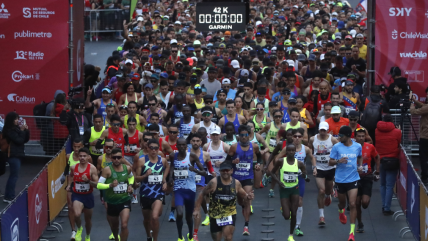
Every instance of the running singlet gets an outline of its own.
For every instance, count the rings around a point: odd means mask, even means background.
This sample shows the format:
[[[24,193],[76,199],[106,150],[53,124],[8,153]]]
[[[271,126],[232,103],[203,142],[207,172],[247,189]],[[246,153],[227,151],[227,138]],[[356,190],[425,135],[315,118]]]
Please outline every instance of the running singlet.
[[[288,123],[292,120],[291,119],[288,112],[288,107],[284,107],[284,111],[283,111],[284,113],[283,118],[281,120],[282,123]]]
[[[238,129],[240,125],[239,121],[238,114],[235,114],[235,118],[233,122],[235,130],[235,133],[239,133],[238,130]],[[224,124],[222,132],[225,133],[225,127],[226,123],[228,123],[229,122],[227,118],[227,115],[224,116],[225,118]]]
[[[102,115],[103,119],[104,122],[105,120],[107,115],[106,110],[106,105],[105,105],[103,100],[101,99],[100,103],[101,102],[100,106],[97,110],[97,113],[101,115]],[[113,100],[112,102],[112,99],[110,99],[110,103],[108,104],[112,104]]]
[[[191,164],[190,159],[190,153],[186,151],[186,157],[182,160],[178,160],[178,153],[175,153],[174,160],[174,191],[181,189],[187,189],[196,192],[195,174],[196,173],[189,170],[189,165]]]
[[[332,135],[327,135],[329,136],[327,140],[319,140],[319,134],[315,135],[313,144],[314,150],[314,154],[316,161],[316,168],[319,170],[330,170],[335,168],[335,166],[329,166],[328,161],[329,163],[330,157],[330,153],[333,146],[332,141],[331,142]]]
[[[306,154],[305,147],[302,143],[301,146],[301,150],[299,151],[296,150],[295,155],[294,157],[299,161],[305,163]]]
[[[137,153],[134,151],[138,148],[139,144],[139,140],[138,135],[139,137],[139,132],[140,131],[136,130],[135,134],[131,137],[128,136],[129,148],[130,152],[127,152],[127,150],[125,150],[125,156],[133,156]]]
[[[163,117],[162,114],[162,109],[160,108],[158,112],[156,112],[159,116],[159,124],[157,125],[162,125],[163,118],[161,117]],[[148,116],[147,120],[150,120],[151,116],[151,114],[152,114],[150,109],[151,108],[147,109],[147,118]]]
[[[336,165],[335,178],[335,182],[340,183],[347,183],[354,182],[360,179],[359,175],[357,171],[357,158],[362,155],[362,149],[361,145],[353,141],[352,140],[352,145],[349,147],[340,142],[334,145],[332,149],[330,154],[330,158],[337,160],[339,160],[343,157],[348,157],[348,163],[339,163]]]
[[[238,143],[236,151],[236,157],[239,158],[239,163],[234,165],[233,169],[234,171],[232,176],[236,179],[239,180],[254,179],[253,168],[253,160],[254,154],[253,149],[253,145],[250,141],[249,148],[247,151],[243,151],[240,144]]]
[[[266,142],[269,146],[269,151],[272,153],[275,148],[277,144],[276,138],[279,130],[279,128],[277,128],[274,122],[271,122],[270,128],[266,137]]]
[[[123,134],[123,132],[122,128],[119,128],[119,132],[118,133],[114,133],[110,127],[108,130],[108,138],[114,140],[114,142],[116,145],[116,147],[121,148],[122,151],[122,155],[124,152],[124,148],[125,142]]]
[[[212,143],[211,141],[208,145],[207,151],[210,156],[210,160],[211,160],[214,171],[218,177],[220,175],[220,171],[219,168],[221,167],[217,167],[216,164],[218,162],[222,162],[226,159],[227,155],[227,154],[224,150],[224,144],[221,140],[220,143],[220,144],[217,150],[212,149]]]
[[[217,180],[217,186],[214,192],[210,196],[210,200],[209,204],[210,204],[208,212],[209,217],[216,219],[228,218],[230,217],[230,220],[232,220],[231,216],[237,214],[236,207],[237,198],[237,194],[235,186],[235,180],[232,176],[231,183],[227,185],[223,184],[220,177],[218,175]]]
[[[223,142],[224,142],[230,146],[238,142],[237,141],[235,134],[234,136],[233,134],[233,140],[231,141],[226,140],[226,134],[223,138]]]
[[[152,198],[154,199],[163,198],[164,193],[162,190],[162,184],[165,167],[163,165],[161,156],[157,156],[158,159],[156,163],[152,163],[149,159],[149,155],[144,155],[145,163],[143,169],[142,167],[141,175],[144,175],[150,168],[152,173],[147,177],[149,178],[144,179],[141,183],[140,191],[141,197]]]
[[[140,124],[140,118],[139,120],[140,115],[138,114],[137,113],[135,117],[136,121],[136,129],[140,131],[140,132],[144,132],[145,128],[145,127]],[[124,120],[124,126],[127,130],[128,129],[127,120],[128,122],[129,115],[125,115]]]
[[[111,160],[110,162],[107,162],[106,159],[106,154],[103,154],[101,165],[101,169],[103,169],[107,166],[111,166],[112,164]]]
[[[321,94],[319,94],[317,100],[318,98],[317,109],[318,112],[317,112],[315,117],[317,117],[319,113],[323,108],[324,110],[324,104],[328,102],[330,102],[331,97],[331,93],[329,93],[328,97],[324,101],[321,97]]]
[[[194,118],[195,117],[191,116],[191,119],[189,123],[184,123],[184,118],[181,118],[180,121],[179,137],[183,137],[183,138],[187,139],[187,138],[191,132],[192,129],[195,124]]]
[[[90,184],[88,180],[88,182],[86,182],[82,180],[82,176],[85,175],[88,179],[92,179],[91,178],[90,172],[91,164],[87,163],[87,166],[85,170],[81,173],[78,168],[80,165],[80,163],[77,163],[75,166],[74,170],[73,183],[74,181],[73,192],[80,194],[89,194],[93,192],[93,188]]]
[[[267,124],[266,116],[265,114],[261,123],[258,123],[256,120],[256,114],[253,118],[253,120],[255,127],[255,131],[253,132],[257,133],[262,129],[263,129],[266,124]],[[262,136],[264,138],[266,138],[266,133],[263,133]]]
[[[129,196],[127,191],[128,189],[128,175],[127,166],[124,164],[122,164],[123,171],[121,172],[116,172],[113,167],[114,166],[109,166],[109,167],[111,171],[111,176],[106,180],[105,184],[108,184],[113,183],[114,180],[117,180],[118,184],[116,187],[110,188],[106,190],[105,191],[104,196],[104,200],[109,204],[119,204],[124,203],[130,200],[130,196]]]
[[[371,164],[371,160],[375,158],[378,154],[374,146],[371,144],[365,142],[362,147],[363,165],[362,164],[363,169],[361,174],[359,175],[362,176],[368,175],[372,173]]]
[[[101,131],[96,133],[94,125],[92,128],[91,126],[91,135],[89,141],[90,143],[100,138],[101,135],[105,129],[105,127],[103,126]],[[99,156],[99,155],[103,154],[104,150],[102,149],[98,149],[94,146],[90,146],[90,151],[91,155],[94,155]],[[101,143],[104,144],[105,140]]]
[[[356,130],[352,131],[351,138],[353,141],[356,141],[355,136],[355,131]],[[362,126],[359,124],[357,124],[356,129],[360,128]],[[348,125],[349,127],[349,124]]]
[[[73,155],[74,155],[74,151],[70,154],[68,162],[70,168],[69,171],[71,171],[71,167],[81,162],[79,161],[81,160],[76,161],[74,160]]]
[[[196,185],[201,186],[206,186],[205,181],[205,176],[203,176],[196,174],[195,177],[195,181]],[[206,166],[204,162],[203,155],[203,151],[201,147],[200,149],[200,153],[199,158],[198,156],[200,163],[204,166],[202,167],[206,168]],[[194,168],[199,170],[199,169],[195,162]],[[190,153],[191,150],[189,148],[188,152]]]
[[[174,120],[173,123],[176,123],[180,121],[181,119],[182,117],[183,119],[183,113],[177,109],[176,105],[174,105],[173,108],[173,116]]]
[[[217,125],[215,123],[211,122],[210,123],[210,124],[207,128],[205,125],[203,121],[200,122],[200,127],[204,127],[205,128],[207,132],[207,138],[209,143],[211,141],[211,137],[210,136],[212,132],[213,130],[214,132],[214,130]]]
[[[293,164],[289,165],[287,161],[287,160],[286,156],[283,160],[283,164],[280,170],[280,180],[284,185],[287,188],[292,188],[297,186],[299,182],[299,177],[298,179],[299,172],[298,161],[299,160],[295,159]]]

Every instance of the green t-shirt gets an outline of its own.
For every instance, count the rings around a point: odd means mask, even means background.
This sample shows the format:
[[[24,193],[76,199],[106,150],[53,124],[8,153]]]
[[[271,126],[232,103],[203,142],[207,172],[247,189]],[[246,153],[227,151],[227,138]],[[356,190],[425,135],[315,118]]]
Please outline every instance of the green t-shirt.
[[[104,196],[105,200],[108,204],[120,204],[126,202],[130,200],[130,196],[129,196],[127,191],[128,187],[128,175],[127,166],[124,164],[122,164],[123,168],[123,172],[116,172],[113,167],[114,166],[109,166],[111,171],[111,176],[106,180],[106,184],[108,184],[113,183],[114,179],[118,181],[118,185],[116,187],[107,189]]]

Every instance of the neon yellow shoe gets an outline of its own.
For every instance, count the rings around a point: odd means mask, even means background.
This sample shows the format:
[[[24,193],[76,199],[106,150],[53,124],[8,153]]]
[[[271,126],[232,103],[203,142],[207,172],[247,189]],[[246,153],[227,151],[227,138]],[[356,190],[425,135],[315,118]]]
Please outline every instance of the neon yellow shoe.
[[[109,235],[109,240],[115,240],[113,233],[111,233],[110,237]]]
[[[82,239],[81,235],[82,235],[83,230],[83,226],[81,226],[81,227],[77,229],[76,235],[75,237],[75,241],[81,241]]]
[[[251,214],[253,214],[253,208],[251,204],[250,208],[251,206]]]
[[[85,238],[85,241],[90,241],[90,236],[87,235]]]
[[[293,237],[294,236],[289,236],[288,239],[288,241],[295,241]]]
[[[201,223],[203,227],[204,226],[208,226],[210,224],[210,220],[208,214],[205,218],[205,220]]]
[[[187,240],[189,241],[193,241],[193,236],[191,234],[187,234]]]
[[[180,238],[178,238],[178,241],[185,241],[184,237]]]

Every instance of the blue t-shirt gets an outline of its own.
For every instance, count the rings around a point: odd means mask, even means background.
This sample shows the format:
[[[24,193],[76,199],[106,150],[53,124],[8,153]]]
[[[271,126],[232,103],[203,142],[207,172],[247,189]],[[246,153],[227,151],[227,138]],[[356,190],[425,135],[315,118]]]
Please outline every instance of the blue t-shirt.
[[[335,178],[335,182],[340,183],[350,183],[356,181],[360,179],[359,174],[357,170],[357,157],[362,156],[362,148],[360,144],[352,141],[352,145],[349,147],[340,142],[334,145],[330,153],[330,158],[338,160],[345,156],[349,158],[347,163],[339,163],[336,165]]]
[[[273,94],[272,99],[271,97],[272,101],[278,101],[276,102],[281,101],[282,101],[283,97],[280,92],[275,92],[277,93]]]

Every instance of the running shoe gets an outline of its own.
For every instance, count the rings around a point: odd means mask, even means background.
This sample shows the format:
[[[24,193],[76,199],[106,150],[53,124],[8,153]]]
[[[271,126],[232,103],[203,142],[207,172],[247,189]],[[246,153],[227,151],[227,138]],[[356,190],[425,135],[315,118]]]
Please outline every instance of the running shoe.
[[[10,204],[12,201],[13,200],[3,199],[3,202],[6,203]]]
[[[176,220],[174,213],[174,212],[171,211],[169,217],[169,222],[175,222]]]
[[[331,199],[331,195],[329,195],[329,196],[325,198],[324,203],[325,206],[327,207],[331,204],[332,200]]]
[[[355,231],[358,233],[364,233],[364,224],[363,223],[359,223],[358,226],[357,230]]]
[[[268,176],[267,178],[266,174],[264,174],[262,180],[262,185],[265,186],[268,184]]]
[[[85,241],[90,241],[90,236],[86,236],[85,239]]]
[[[197,234],[193,234],[193,241],[199,241],[198,236],[197,238]]]
[[[261,180],[260,182],[260,188],[264,188],[264,186]]]
[[[244,230],[242,235],[246,236],[250,236],[250,234],[249,230],[247,226],[246,227],[245,225]]]
[[[274,198],[275,194],[274,195],[274,191],[275,190],[271,189],[269,191],[269,196],[270,198]]]
[[[109,235],[109,240],[115,240],[113,233],[111,233],[110,237]]]
[[[303,232],[300,230],[300,226],[299,228],[295,228],[294,233],[296,236],[303,236]]]
[[[191,236],[190,235],[188,232],[187,236],[187,240],[190,241],[195,241],[193,239],[193,236]],[[190,237],[191,237],[192,237],[191,239]]]
[[[341,210],[344,212],[340,213],[339,212],[339,217],[340,221],[342,224],[346,224],[347,222],[347,216],[345,214],[345,209]]]
[[[203,225],[201,226],[208,226],[210,224],[210,220],[208,214],[205,219],[201,224]]]
[[[352,232],[349,236],[348,241],[355,241],[355,238],[353,233]]]
[[[136,194],[133,194],[132,203],[133,204],[138,204],[138,199]]]
[[[77,241],[81,241],[82,239],[81,234],[82,236],[83,228],[84,227],[79,227],[81,228],[78,228],[75,236],[75,240]]]
[[[75,241],[76,231],[73,230],[71,236],[70,240],[73,241]]]
[[[336,188],[333,188],[333,196],[334,198],[338,198],[338,194]]]
[[[251,204],[250,206],[251,210],[251,214],[253,214],[253,208]]]
[[[325,218],[324,217],[320,217],[320,219],[318,225],[320,226],[324,226],[325,224]]]
[[[184,237],[180,238],[178,238],[178,241],[185,241]]]
[[[294,236],[289,236],[287,241],[295,241],[293,237]]]

